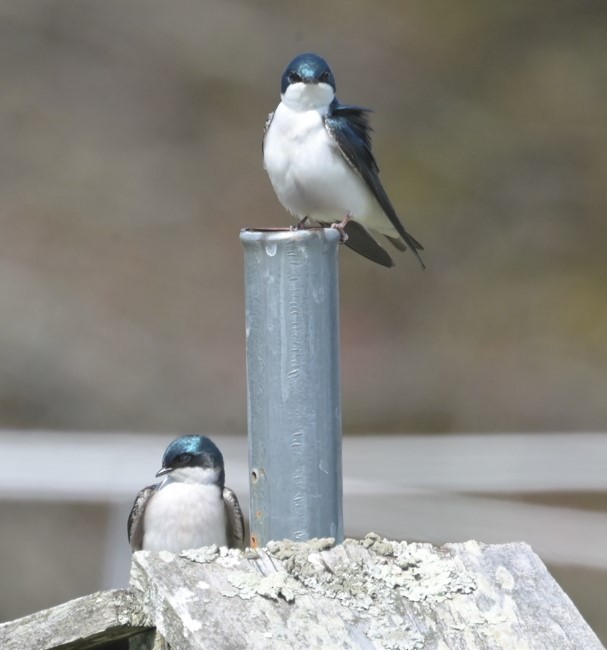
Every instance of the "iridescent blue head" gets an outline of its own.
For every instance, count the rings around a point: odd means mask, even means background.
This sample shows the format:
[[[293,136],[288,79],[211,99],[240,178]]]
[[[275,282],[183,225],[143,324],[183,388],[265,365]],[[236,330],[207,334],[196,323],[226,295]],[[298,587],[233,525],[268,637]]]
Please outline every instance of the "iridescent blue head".
[[[313,53],[303,53],[294,58],[289,64],[283,74],[281,85],[281,93],[285,93],[286,90],[290,85],[298,83],[309,84],[328,84],[335,94],[336,88],[335,80],[327,62],[321,57]]]
[[[175,439],[167,448],[163,456],[162,467],[156,474],[157,477],[167,475],[173,480],[187,482],[212,483],[216,484],[223,488],[225,478],[224,463],[222,454],[216,445],[207,437],[200,435],[188,435]]]

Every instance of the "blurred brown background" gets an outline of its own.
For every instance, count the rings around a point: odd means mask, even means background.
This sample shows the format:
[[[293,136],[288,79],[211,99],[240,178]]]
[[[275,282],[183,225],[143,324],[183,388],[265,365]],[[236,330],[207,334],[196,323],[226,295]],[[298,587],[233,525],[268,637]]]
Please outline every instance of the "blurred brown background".
[[[301,2],[196,0],[4,0],[0,8],[0,427],[17,429],[96,430],[244,433],[246,426],[242,255],[239,228],[292,224],[273,194],[261,163],[261,133],[266,115],[278,103],[281,71],[295,54],[312,49],[327,58],[335,72],[340,100],[373,107],[374,146],[386,188],[410,232],[426,246],[424,273],[409,254],[398,255],[395,269],[382,269],[344,249],[340,254],[344,433],[391,432],[606,431],[607,423],[607,4],[601,0],[490,3],[470,0]],[[604,492],[590,507],[606,511]]]
[[[0,304],[2,311],[0,385],[1,422],[4,426],[152,430],[244,430],[245,420],[241,227],[292,224],[273,194],[261,163],[260,140],[265,116],[278,103],[280,75],[291,56],[303,50],[319,51],[332,63],[341,100],[374,107],[375,147],[386,187],[412,233],[426,246],[424,274],[409,255],[398,255],[396,268],[388,271],[342,251],[342,299],[344,420],[346,430],[452,431],[604,429],[607,422],[607,38],[607,7],[604,2],[464,3],[437,2],[277,3],[270,2],[30,1],[4,1],[0,10],[1,69],[0,74],[1,175]]]

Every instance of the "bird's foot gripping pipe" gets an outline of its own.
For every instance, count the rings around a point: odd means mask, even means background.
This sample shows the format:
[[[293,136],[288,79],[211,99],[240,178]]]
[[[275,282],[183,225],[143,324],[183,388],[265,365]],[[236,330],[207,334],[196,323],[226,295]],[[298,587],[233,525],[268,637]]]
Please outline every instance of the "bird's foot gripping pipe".
[[[331,224],[331,228],[337,230],[340,235],[340,243],[344,243],[348,240],[348,236],[346,232],[345,233],[345,228],[348,223],[351,219],[350,214],[347,214],[342,220],[342,221]]]

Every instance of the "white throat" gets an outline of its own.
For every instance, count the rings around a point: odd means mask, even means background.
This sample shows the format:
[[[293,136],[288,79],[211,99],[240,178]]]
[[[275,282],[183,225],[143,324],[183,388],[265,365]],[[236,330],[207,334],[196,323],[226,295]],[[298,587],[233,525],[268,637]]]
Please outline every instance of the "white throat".
[[[164,483],[170,483],[175,482],[191,484],[198,484],[209,485],[216,484],[221,470],[214,468],[192,467],[184,467],[173,470],[165,479]]]
[[[282,102],[291,109],[299,112],[313,110],[326,109],[322,112],[325,112],[335,97],[335,93],[330,85],[325,83],[311,84],[306,84],[299,82],[289,85],[281,97]]]

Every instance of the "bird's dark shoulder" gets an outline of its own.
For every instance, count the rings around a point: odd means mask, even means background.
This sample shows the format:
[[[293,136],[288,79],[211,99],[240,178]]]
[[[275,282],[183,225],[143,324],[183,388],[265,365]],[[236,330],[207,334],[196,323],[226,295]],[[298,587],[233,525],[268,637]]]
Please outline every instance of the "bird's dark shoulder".
[[[364,174],[365,169],[376,175],[379,170],[371,149],[371,129],[368,116],[372,109],[354,105],[343,105],[334,99],[324,119],[325,129],[350,164],[358,174]]]
[[[137,495],[134,502],[128,518],[127,530],[129,542],[133,551],[137,550],[141,550],[143,541],[143,518],[146,506],[150,497],[158,488],[161,483],[157,483],[143,488]]]
[[[227,530],[228,546],[236,548],[244,547],[245,537],[245,526],[243,514],[235,492],[227,487],[223,487],[223,498],[227,515]]]

